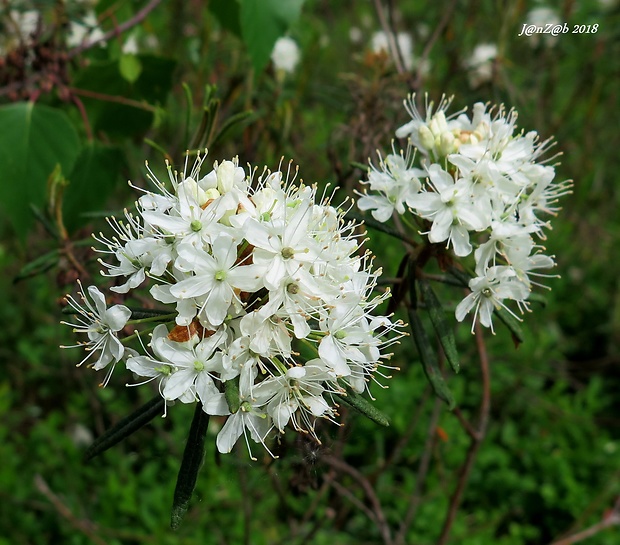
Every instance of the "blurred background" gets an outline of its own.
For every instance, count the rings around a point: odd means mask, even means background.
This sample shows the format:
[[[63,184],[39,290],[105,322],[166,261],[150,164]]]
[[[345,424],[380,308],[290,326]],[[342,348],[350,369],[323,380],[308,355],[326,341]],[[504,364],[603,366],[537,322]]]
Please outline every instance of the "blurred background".
[[[76,365],[82,352],[58,349],[75,342],[69,328],[59,325],[63,294],[74,290],[75,280],[103,285],[90,233],[107,229],[104,217],[132,205],[139,194],[125,182],[145,187],[145,159],[157,174],[165,173],[164,158],[182,167],[184,150],[209,145],[209,162],[239,156],[241,163],[276,168],[282,156],[298,164],[303,181],[338,185],[344,199],[365,175],[353,162],[365,164],[377,149],[388,151],[396,128],[409,120],[401,102],[412,90],[438,101],[443,94],[455,96],[451,112],[481,102],[502,103],[519,111],[518,126],[556,140],[557,179],[574,179],[574,193],[567,197],[544,246],[556,257],[560,277],[547,280],[546,305],[534,304],[523,326],[525,340],[517,349],[504,328],[486,337],[491,369],[491,419],[446,543],[510,545],[550,543],[608,520],[620,494],[620,301],[617,258],[620,241],[619,201],[620,5],[617,0],[567,0],[548,4],[523,0],[457,2],[274,0],[203,1],[169,0],[30,1],[0,0],[0,366],[0,545],[45,544],[296,544],[437,543],[469,440],[457,418],[433,398],[410,338],[395,349],[394,363],[400,367],[385,390],[374,388],[377,405],[393,423],[383,430],[357,414],[344,414],[345,427],[321,425],[322,446],[289,433],[282,438],[276,461],[266,455],[251,463],[241,443],[231,455],[217,457],[214,446],[218,422],[210,423],[205,461],[189,513],[176,534],[168,528],[172,495],[193,408],[179,405],[90,463],[82,462],[83,452],[96,436],[152,397],[148,389],[124,388],[131,378],[119,367],[106,388],[98,388],[103,376]],[[447,378],[463,414],[474,418],[482,395],[475,345],[466,323],[456,329],[463,371]],[[370,229],[368,245],[389,278],[396,275],[402,249]],[[567,22],[568,34],[519,36],[524,25]],[[611,524],[586,540],[593,545],[620,544],[620,531]],[[377,504],[392,537],[388,541],[377,521]],[[401,54],[391,55],[386,30],[394,36]],[[212,130],[201,139],[204,120]]]

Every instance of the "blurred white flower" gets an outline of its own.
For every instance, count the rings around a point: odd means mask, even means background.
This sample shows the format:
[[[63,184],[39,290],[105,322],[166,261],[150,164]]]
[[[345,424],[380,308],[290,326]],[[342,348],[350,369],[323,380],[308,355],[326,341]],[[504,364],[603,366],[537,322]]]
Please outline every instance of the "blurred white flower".
[[[355,44],[359,44],[362,41],[363,35],[362,31],[357,27],[352,26],[349,30],[349,38],[351,42]]]
[[[527,13],[525,21],[525,25],[533,25],[544,28],[548,25],[556,26],[562,23],[556,11],[551,8],[544,6],[540,7],[534,8]],[[542,38],[542,43],[552,48],[558,40],[558,36],[554,36],[549,33],[534,33],[532,36],[528,37],[528,42],[531,47],[537,47]]]
[[[123,45],[122,50],[123,54],[137,54],[139,50],[137,40],[135,36],[131,35],[125,42]]]
[[[493,69],[494,61],[498,54],[498,50],[496,44],[488,43],[485,43],[476,45],[470,57],[463,62],[464,66],[468,71],[468,76],[470,87],[476,88],[485,83],[491,81],[493,74]]]
[[[67,45],[70,47],[75,47],[85,43],[90,43],[98,40],[102,38],[104,34],[99,25],[95,12],[91,10],[87,14],[82,21],[72,21],[70,25],[67,40]]]
[[[296,42],[291,37],[281,37],[276,41],[271,55],[271,59],[277,71],[283,71],[287,73],[292,73],[295,69],[300,59],[300,51]]]
[[[396,41],[401,54],[404,65],[407,70],[411,70],[414,66],[413,45],[413,41],[411,36],[409,33],[401,32],[396,35]],[[379,53],[383,52],[390,58],[390,54],[389,41],[386,33],[382,31],[378,31],[373,34],[371,42],[371,48],[374,53]]]

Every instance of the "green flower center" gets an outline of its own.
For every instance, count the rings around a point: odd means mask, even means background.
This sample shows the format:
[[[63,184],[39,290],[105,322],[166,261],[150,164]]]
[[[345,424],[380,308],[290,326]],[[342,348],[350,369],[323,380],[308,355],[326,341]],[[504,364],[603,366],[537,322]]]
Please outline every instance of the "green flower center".
[[[193,220],[190,224],[191,231],[198,232],[202,229],[202,223],[198,220]]]
[[[293,257],[294,255],[294,251],[293,249],[289,247],[286,247],[281,250],[281,254],[284,259],[289,259]]]

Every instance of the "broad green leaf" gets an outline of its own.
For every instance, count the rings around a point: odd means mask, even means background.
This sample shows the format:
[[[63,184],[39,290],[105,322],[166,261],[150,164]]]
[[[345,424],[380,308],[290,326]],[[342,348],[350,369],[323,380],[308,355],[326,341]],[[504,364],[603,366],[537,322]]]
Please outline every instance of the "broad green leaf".
[[[174,494],[173,505],[171,515],[171,529],[177,529],[180,525],[184,516],[188,509],[190,500],[196,485],[198,474],[204,458],[204,453],[205,449],[204,445],[209,419],[209,415],[204,412],[202,408],[202,404],[198,402],[196,407],[177,480]]]
[[[70,232],[88,222],[88,213],[104,208],[108,197],[115,186],[122,180],[120,174],[125,166],[125,161],[122,153],[119,149],[99,144],[95,142],[87,145],[83,148],[72,171],[68,176],[69,184],[64,192],[63,213],[65,225]]]
[[[455,373],[458,373],[460,366],[458,353],[452,327],[446,320],[443,307],[433,290],[427,279],[419,279],[418,283],[420,287],[422,296],[425,302],[433,327],[446,356],[447,359]]]
[[[84,459],[87,461],[104,452],[148,423],[157,415],[162,413],[165,402],[162,396],[158,395],[128,416],[121,420],[93,442],[84,455]]]
[[[133,54],[122,54],[119,60],[119,71],[123,78],[130,83],[136,82],[142,71],[142,65],[138,57]]]
[[[260,72],[267,65],[274,45],[277,39],[286,33],[288,29],[299,17],[304,0],[240,0],[240,10],[241,32],[254,68],[256,72]]]
[[[241,38],[240,11],[240,6],[238,0],[211,0],[208,5],[208,8],[219,21],[223,28],[231,32]]]
[[[452,410],[455,406],[455,401],[451,392],[445,382],[440,369],[439,369],[437,356],[418,313],[415,309],[411,308],[409,310],[410,325],[413,337],[418,350],[424,371],[436,395],[448,404],[449,409]]]
[[[132,136],[143,133],[151,127],[156,120],[157,105],[165,103],[172,84],[172,73],[175,67],[175,61],[150,55],[136,55],[141,65],[141,71],[135,82],[131,83],[120,74],[118,61],[96,61],[80,71],[74,85],[79,90],[85,90],[82,94],[77,92],[86,107],[88,115],[95,132],[104,132],[112,136]]]
[[[64,174],[70,172],[80,151],[78,134],[66,114],[60,110],[31,102],[23,102],[0,106],[0,162],[2,169],[0,184],[0,209],[12,224],[19,237],[23,240],[33,222],[31,203],[42,209],[46,199],[47,180],[58,164]]]

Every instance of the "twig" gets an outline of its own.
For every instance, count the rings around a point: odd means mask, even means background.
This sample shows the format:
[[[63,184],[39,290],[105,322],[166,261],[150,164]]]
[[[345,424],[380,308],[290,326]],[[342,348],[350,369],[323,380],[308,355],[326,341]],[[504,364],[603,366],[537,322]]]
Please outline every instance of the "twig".
[[[478,436],[478,431],[474,429],[472,425],[466,420],[461,411],[459,407],[456,407],[453,411],[453,413],[457,418],[462,426],[470,437],[475,441]]]
[[[372,511],[374,514],[376,524],[382,536],[383,540],[386,545],[390,545],[393,543],[389,526],[385,517],[379,500],[372,486],[366,477],[353,467],[342,460],[333,456],[324,454],[320,456],[323,461],[335,469],[339,470],[348,474],[360,485],[367,497],[372,507]],[[333,486],[337,483],[334,481]]]
[[[313,499],[310,506],[306,511],[301,521],[300,526],[302,529],[312,519],[322,499],[331,487],[336,477],[336,473],[332,468],[325,478],[321,487]],[[304,545],[311,542],[311,540],[324,523],[327,517],[318,517],[312,527],[301,539],[298,545]]]
[[[571,545],[588,538],[608,528],[616,525],[620,525],[620,498],[619,496],[612,511],[608,514],[599,522],[580,532],[571,535],[553,542],[551,545]]]
[[[375,9],[380,23],[383,30],[386,35],[391,55],[394,61],[397,70],[399,74],[405,74],[407,71],[402,60],[402,54],[398,45],[393,28],[392,30],[385,17],[381,0],[374,0]]]
[[[157,107],[151,105],[146,103],[126,98],[121,96],[111,95],[90,90],[76,88],[74,87],[70,87],[66,88],[74,95],[78,95],[108,102],[114,102],[151,112],[157,112]]]
[[[369,508],[352,493],[345,487],[336,481],[332,483],[333,488],[341,495],[347,498],[358,509],[366,514],[367,517],[373,522],[378,525],[375,513]]]
[[[587,529],[567,537],[558,541],[553,542],[551,545],[569,545],[576,543],[592,536],[607,528],[616,525],[620,525],[620,513],[613,513]]]
[[[430,393],[430,388],[427,386],[409,423],[406,429],[406,431],[400,439],[392,451],[381,469],[381,472],[385,471],[389,466],[395,463],[399,460],[402,451],[409,441],[416,428],[422,412]]]
[[[105,541],[96,534],[97,527],[93,522],[86,520],[78,519],[73,513],[50,488],[41,475],[37,474],[34,478],[34,483],[36,487],[50,502],[59,514],[69,522],[72,526],[85,535],[92,541],[98,545],[107,545],[107,542]]]
[[[131,18],[94,40],[82,44],[68,51],[67,56],[70,59],[102,42],[106,42],[112,38],[118,36],[130,28],[138,24],[145,19],[148,14],[160,4],[162,0],[152,0]]]
[[[475,336],[480,362],[482,381],[482,392],[477,429],[472,436],[472,440],[466,455],[465,461],[459,472],[458,482],[451,498],[447,513],[437,545],[445,545],[448,540],[450,531],[459,508],[464,491],[478,452],[486,433],[490,410],[490,378],[488,357],[480,324],[477,320],[475,327]]]
[[[250,544],[252,513],[252,507],[250,495],[248,490],[247,475],[246,468],[242,460],[239,466],[238,472],[242,498],[243,522],[243,534],[244,538],[243,541],[244,545],[248,545]],[[238,457],[241,461],[241,456],[243,455],[241,449],[237,449]]]
[[[442,403],[441,399],[435,396],[433,407],[423,451],[423,453],[418,470],[414,489],[410,497],[408,508],[400,526],[398,533],[394,541],[396,545],[401,545],[405,543],[405,537],[414,519],[421,501],[421,493],[429,470],[431,457],[436,434],[437,423]]]
[[[428,57],[440,35],[449,22],[458,0],[452,0],[448,7],[445,10],[442,18],[425,46],[419,59],[414,82],[413,87],[416,91],[420,87],[422,80],[424,66]]]

